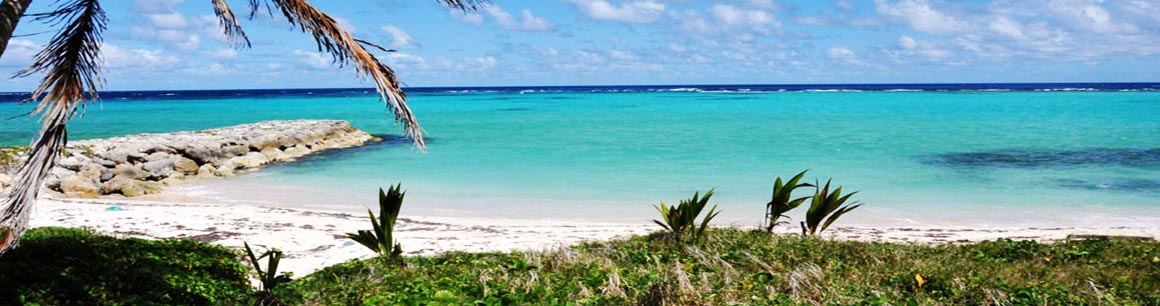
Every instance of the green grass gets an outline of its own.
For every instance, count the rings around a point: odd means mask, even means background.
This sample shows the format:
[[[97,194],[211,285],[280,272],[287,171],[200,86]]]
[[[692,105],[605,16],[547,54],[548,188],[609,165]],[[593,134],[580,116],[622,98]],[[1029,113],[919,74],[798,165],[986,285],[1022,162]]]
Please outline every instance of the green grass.
[[[0,305],[232,305],[250,300],[251,288],[245,276],[246,270],[232,250],[191,240],[162,240],[122,239],[91,233],[85,230],[61,228],[37,228],[28,231],[22,239],[19,247],[0,257]]]
[[[832,241],[794,236],[774,237],[763,232],[720,229],[712,231],[706,242],[694,247],[681,246],[658,236],[586,244],[544,252],[486,253],[449,253],[441,256],[408,258],[406,268],[396,268],[377,260],[357,260],[332,266],[289,284],[282,293],[285,301],[315,305],[647,305],[795,305],[818,303],[828,305],[1160,305],[1160,243],[1123,240],[1076,241],[1047,244],[1025,241],[997,241],[957,246],[932,246]],[[925,280],[920,286],[916,274]]]
[[[432,257],[407,257],[403,267],[384,259],[354,260],[324,269],[274,289],[274,296],[288,305],[906,305],[1160,305],[1160,242],[1129,240],[1089,240],[1044,244],[1027,241],[994,241],[963,245],[934,246],[836,241],[796,236],[772,236],[764,232],[717,228],[698,244],[679,243],[667,235],[638,236],[623,240],[588,243],[541,252],[481,253],[454,252]],[[253,304],[254,294],[243,277],[245,270],[231,250],[198,242],[179,240],[150,241],[99,236],[79,230],[45,228],[31,230],[20,248],[0,258],[0,304],[83,305],[166,305],[177,304],[218,305]]]

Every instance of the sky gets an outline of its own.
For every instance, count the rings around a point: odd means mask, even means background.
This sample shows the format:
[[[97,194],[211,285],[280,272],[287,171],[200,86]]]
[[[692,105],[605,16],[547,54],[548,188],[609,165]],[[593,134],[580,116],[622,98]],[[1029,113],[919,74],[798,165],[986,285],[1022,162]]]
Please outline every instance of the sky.
[[[814,0],[792,1],[756,0],[494,0],[492,5],[472,13],[455,12],[432,0],[313,0],[312,4],[332,15],[355,36],[398,51],[376,55],[396,70],[407,86],[522,86],[567,85],[918,83],[1075,82],[1160,82],[1160,0],[1002,0],[982,1],[900,0]],[[359,79],[352,67],[337,67],[327,54],[319,53],[311,37],[290,26],[282,17],[261,13],[241,23],[253,43],[252,48],[235,48],[222,35],[209,1],[163,0],[104,0],[109,23],[102,49],[105,90],[126,90],[372,87],[368,81]],[[0,61],[0,75],[10,75],[28,65],[54,32],[52,27],[25,18]],[[29,91],[36,85],[39,76],[0,80],[0,91]],[[36,0],[29,13],[49,11],[56,1]],[[229,0],[236,13],[247,16],[249,0]]]

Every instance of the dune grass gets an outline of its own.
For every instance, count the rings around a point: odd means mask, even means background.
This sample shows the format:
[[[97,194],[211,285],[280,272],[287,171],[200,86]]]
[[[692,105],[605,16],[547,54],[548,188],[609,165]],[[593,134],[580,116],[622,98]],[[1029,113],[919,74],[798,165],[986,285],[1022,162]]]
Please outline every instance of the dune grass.
[[[716,228],[702,243],[692,246],[670,240],[662,235],[640,236],[618,241],[588,243],[542,252],[484,253],[450,253],[438,256],[408,258],[406,268],[397,268],[378,260],[357,260],[329,267],[290,284],[281,294],[287,302],[321,305],[359,304],[384,305],[804,305],[940,305],[1158,305],[1160,300],[1160,243],[1128,240],[1089,240],[1045,244],[1029,241],[995,241],[964,245],[932,246],[838,241],[796,236],[772,236],[764,232]]]
[[[382,258],[354,260],[327,268],[274,289],[273,296],[282,305],[1084,305],[1160,305],[1160,242],[1131,240],[1092,240],[1045,243],[1003,240],[961,245],[934,246],[837,241],[794,235],[777,237],[760,230],[714,228],[698,243],[677,242],[671,235],[657,234],[603,242],[593,242],[539,252],[481,253],[452,252],[437,256],[405,258],[404,266]],[[0,304],[65,305],[247,305],[261,301],[244,277],[245,270],[234,251],[196,241],[119,239],[72,229],[42,228],[31,231],[20,248],[0,258]]]

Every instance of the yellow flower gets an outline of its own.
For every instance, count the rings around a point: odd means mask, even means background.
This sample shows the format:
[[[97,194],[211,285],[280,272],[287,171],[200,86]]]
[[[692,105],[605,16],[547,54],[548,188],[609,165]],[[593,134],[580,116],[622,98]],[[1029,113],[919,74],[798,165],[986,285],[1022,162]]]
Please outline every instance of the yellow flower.
[[[1152,260],[1153,263],[1160,263],[1160,257],[1153,257]]]
[[[925,280],[921,275],[922,274],[916,274],[915,277],[915,281],[916,279],[919,288],[920,288],[924,285],[926,281]]]

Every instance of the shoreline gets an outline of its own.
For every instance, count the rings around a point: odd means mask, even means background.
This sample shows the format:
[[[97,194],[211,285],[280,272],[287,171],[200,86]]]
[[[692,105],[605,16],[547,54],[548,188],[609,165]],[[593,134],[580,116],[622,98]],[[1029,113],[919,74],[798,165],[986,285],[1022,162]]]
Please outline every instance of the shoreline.
[[[276,247],[284,250],[283,270],[300,277],[325,267],[357,258],[371,258],[373,253],[342,235],[370,227],[367,215],[316,209],[288,208],[242,204],[214,204],[132,200],[119,198],[81,199],[41,198],[32,215],[31,227],[57,226],[89,229],[114,236],[154,239],[177,238],[193,239],[237,249],[246,241],[257,250]],[[653,223],[610,223],[568,220],[437,217],[404,214],[397,219],[396,236],[407,256],[432,255],[452,251],[483,252],[552,249],[585,241],[606,240],[633,235],[643,235],[660,229]],[[830,239],[876,242],[933,244],[962,243],[999,239],[1054,241],[1067,239],[1069,235],[1103,235],[1160,238],[1160,227],[1065,227],[975,228],[948,226],[859,227],[837,225],[821,236]],[[778,226],[778,234],[797,234],[795,226]],[[757,228],[752,226],[723,225],[728,227]]]

